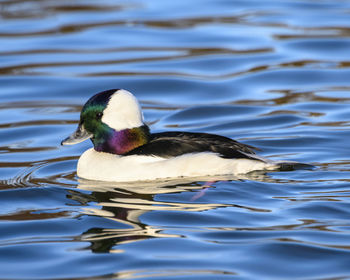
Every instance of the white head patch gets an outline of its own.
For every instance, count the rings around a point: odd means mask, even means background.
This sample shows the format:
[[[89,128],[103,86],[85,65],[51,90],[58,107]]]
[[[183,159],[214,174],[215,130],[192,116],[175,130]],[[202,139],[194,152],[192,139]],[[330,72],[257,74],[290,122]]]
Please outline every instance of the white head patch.
[[[138,127],[143,125],[143,117],[140,106],[137,100],[133,94],[126,90],[120,89],[115,92],[111,97],[106,107],[103,112],[102,121],[103,122],[112,128],[118,131],[125,129],[131,128]]]

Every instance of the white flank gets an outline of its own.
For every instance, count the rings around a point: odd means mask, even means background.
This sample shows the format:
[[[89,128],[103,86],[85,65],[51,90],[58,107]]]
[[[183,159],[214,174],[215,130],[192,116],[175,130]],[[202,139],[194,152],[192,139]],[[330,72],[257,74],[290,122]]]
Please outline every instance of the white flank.
[[[102,122],[103,122],[112,128],[118,131],[129,128],[138,127],[143,125],[143,118],[140,106],[136,98],[129,92],[122,89],[117,91],[112,95],[106,108],[103,112]]]
[[[97,152],[92,148],[83,153],[79,160],[77,170],[77,175],[82,178],[93,180],[116,182],[124,182],[141,181],[170,178],[207,176],[216,175],[226,175],[230,174],[235,175],[244,174],[258,170],[273,170],[277,168],[276,164],[263,162],[257,160],[243,159],[224,159],[213,153],[206,152],[195,154],[187,154],[173,158],[167,159],[158,157],[134,155],[126,156],[113,155],[108,153]]]

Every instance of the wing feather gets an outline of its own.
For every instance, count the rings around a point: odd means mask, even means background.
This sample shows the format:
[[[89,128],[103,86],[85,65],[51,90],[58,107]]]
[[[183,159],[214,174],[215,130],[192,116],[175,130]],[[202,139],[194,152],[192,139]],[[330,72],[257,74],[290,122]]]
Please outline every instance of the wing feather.
[[[163,133],[156,133],[151,135],[150,141],[146,144],[135,149],[126,154],[127,155],[135,154],[150,155],[168,158],[178,156],[189,153],[208,152],[218,153],[222,158],[243,158],[256,159],[254,150],[259,150],[252,146],[241,143],[226,137],[212,134],[202,133],[180,132],[165,132]]]

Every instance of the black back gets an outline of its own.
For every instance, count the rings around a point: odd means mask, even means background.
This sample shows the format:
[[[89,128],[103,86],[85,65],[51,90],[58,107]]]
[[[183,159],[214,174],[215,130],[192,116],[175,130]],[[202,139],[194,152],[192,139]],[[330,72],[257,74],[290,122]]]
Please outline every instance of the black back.
[[[124,155],[150,155],[168,158],[174,157],[189,153],[210,152],[216,153],[223,158],[241,158],[256,159],[254,149],[258,150],[257,148],[243,144],[226,137],[212,134],[202,133],[180,132],[166,132],[160,133],[151,134],[149,143],[139,147]]]

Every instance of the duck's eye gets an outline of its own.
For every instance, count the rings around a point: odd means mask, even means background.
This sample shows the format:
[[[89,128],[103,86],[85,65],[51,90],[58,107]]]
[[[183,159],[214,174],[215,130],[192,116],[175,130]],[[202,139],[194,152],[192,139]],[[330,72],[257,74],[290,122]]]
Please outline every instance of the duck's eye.
[[[96,117],[97,119],[101,119],[103,115],[102,112],[98,112],[97,114],[96,112]]]

